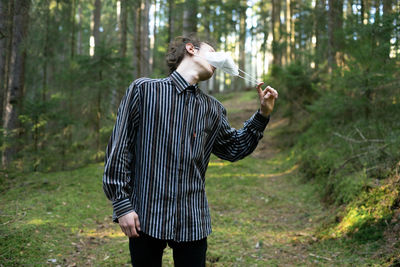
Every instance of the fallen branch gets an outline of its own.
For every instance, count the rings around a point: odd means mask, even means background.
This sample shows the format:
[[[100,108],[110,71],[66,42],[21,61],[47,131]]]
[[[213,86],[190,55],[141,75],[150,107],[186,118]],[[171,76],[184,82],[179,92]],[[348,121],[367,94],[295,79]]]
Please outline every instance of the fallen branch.
[[[347,159],[338,167],[334,169],[330,172],[330,175],[335,174],[340,169],[341,169],[348,163],[352,160],[359,158],[359,157],[367,154],[371,152],[376,150],[380,150],[385,148],[389,145],[387,144],[384,145],[373,149],[371,149],[362,153],[357,154]]]
[[[365,137],[357,127],[355,127],[356,130],[364,141],[368,140],[365,138]]]
[[[345,136],[342,135],[336,132],[333,132],[333,134],[341,138],[346,140],[347,141],[355,143],[364,143],[373,142],[377,142],[381,143],[385,141],[381,139],[365,139],[365,137],[364,136],[364,140],[358,140]]]
[[[309,253],[310,256],[313,257],[320,259],[324,259],[328,261],[332,261],[332,259],[327,257],[316,255],[312,253]]]

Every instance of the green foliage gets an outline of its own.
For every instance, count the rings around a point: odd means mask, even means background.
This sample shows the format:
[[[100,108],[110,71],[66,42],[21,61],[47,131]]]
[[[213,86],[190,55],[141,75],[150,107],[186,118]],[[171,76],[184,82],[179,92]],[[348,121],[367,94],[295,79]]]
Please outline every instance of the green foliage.
[[[359,242],[366,242],[372,240],[377,240],[383,238],[383,233],[392,218],[394,209],[398,208],[398,204],[400,200],[400,185],[397,177],[397,181],[393,179],[387,184],[361,193],[357,200],[351,202],[343,213],[343,218],[340,223],[325,231],[325,236],[335,238],[340,237],[345,235],[350,236],[355,240]]]

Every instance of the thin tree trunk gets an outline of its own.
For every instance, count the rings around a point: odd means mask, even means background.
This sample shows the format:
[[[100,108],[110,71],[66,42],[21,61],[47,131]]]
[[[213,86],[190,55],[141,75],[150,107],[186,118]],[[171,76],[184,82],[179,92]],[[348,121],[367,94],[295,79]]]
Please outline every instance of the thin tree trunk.
[[[171,42],[174,37],[174,32],[175,28],[174,21],[175,18],[174,17],[175,12],[174,11],[175,5],[175,1],[173,0],[168,0],[168,40],[168,44]]]
[[[141,31],[142,17],[141,19],[142,14],[141,3],[144,0],[139,0],[139,4],[136,10],[135,16],[136,20],[135,41],[134,39],[136,51],[135,56],[136,54],[136,70],[137,78],[142,76],[143,73],[141,61],[142,61],[141,55],[142,51],[142,36]]]
[[[119,34],[120,44],[120,55],[123,59],[126,55],[127,43],[127,13],[128,15],[127,8],[127,0],[121,0],[117,2],[119,2],[120,8],[117,12],[118,18],[117,16]]]
[[[335,15],[334,0],[329,0],[328,3],[329,3],[328,20],[328,61],[329,73],[330,71],[331,73],[335,66],[335,62],[334,60],[336,51],[335,50],[334,25],[335,27]]]
[[[245,54],[246,32],[246,18],[247,2],[246,0],[242,0],[240,1],[239,14],[239,63],[239,68],[244,71],[246,71],[245,68]],[[236,85],[233,89],[239,90],[243,88],[245,84],[243,79],[236,79]]]
[[[325,10],[325,0],[316,0],[315,9],[315,13],[314,11],[315,16],[314,25],[316,42],[315,47],[315,69],[318,70],[321,59],[323,59],[322,50],[323,52],[323,47],[321,44],[321,37],[323,33],[321,30],[321,25],[320,25],[324,20],[323,21]]]
[[[389,59],[390,57],[391,46],[390,43],[391,36],[393,25],[393,9],[392,4],[393,6],[393,0],[387,0],[383,1],[383,24],[385,29],[386,29],[382,36],[383,38],[382,43],[384,44],[388,44],[387,47],[384,52],[383,57],[385,61]]]
[[[50,1],[48,0],[46,1],[45,12],[46,16],[45,20],[46,25],[45,36],[45,43],[43,47],[43,71],[42,69],[43,74],[42,89],[42,101],[45,102],[47,97],[47,66],[49,55],[49,39],[50,15],[50,11],[49,7]]]
[[[290,28],[291,28],[290,42],[291,46],[291,61],[297,60],[296,59],[296,57],[297,53],[295,53],[296,49],[295,44],[295,21],[293,18],[294,14],[294,10],[296,5],[295,1],[291,1],[290,6],[290,10],[291,24]]]
[[[8,5],[6,1],[7,0],[0,0],[0,112],[1,110],[0,119],[0,120],[2,124],[3,112],[3,103],[4,101],[6,88],[4,80],[5,76],[6,65],[7,45],[7,41],[9,37],[8,34],[7,27],[9,23],[8,20],[9,20],[8,11]]]
[[[273,55],[273,64],[277,65],[281,65],[282,64],[281,59],[281,55],[282,53],[280,45],[281,33],[281,24],[280,20],[281,4],[280,0],[273,0],[272,11],[272,23],[273,43],[272,51]]]
[[[291,21],[292,21],[290,9],[291,4],[291,0],[286,0],[285,21],[286,25],[286,64],[289,64],[291,61],[291,34],[295,34],[291,32]]]
[[[13,21],[13,38],[10,64],[9,89],[7,93],[5,111],[3,125],[4,132],[6,136],[6,141],[9,141],[8,137],[12,137],[13,133],[18,127],[18,116],[22,101],[23,93],[24,81],[25,65],[26,51],[24,46],[24,42],[26,39],[28,29],[29,9],[31,0],[19,0],[15,2]],[[3,152],[2,163],[3,167],[7,167],[17,152],[16,146],[10,146],[10,142],[6,142],[6,146]]]
[[[198,6],[197,4],[197,0],[187,0],[189,1],[185,1],[185,6],[183,16],[183,35],[186,36],[190,35],[192,33],[196,33],[197,31],[197,10]]]
[[[137,25],[140,24],[140,2],[138,5],[137,0],[136,0],[134,5],[131,6],[130,11],[131,9],[132,18],[132,22],[133,28],[132,26],[133,35],[132,42],[133,40],[132,48],[133,56],[132,54],[133,75],[133,79],[134,79],[138,78],[140,74],[140,70],[139,57],[138,55],[140,50],[140,39],[139,28],[141,28]]]
[[[154,66],[157,64],[156,60],[157,50],[156,52],[157,42],[157,36],[158,38],[157,29],[158,31],[157,26],[159,17],[158,14],[159,14],[158,7],[158,1],[156,0],[154,0],[154,11],[153,15],[154,17],[153,34],[152,38],[150,54],[151,62],[151,66],[150,73],[154,72],[153,71]]]
[[[343,42],[342,38],[343,18],[343,0],[329,0],[328,25],[328,64],[330,73],[338,64],[343,64],[344,59],[342,51]]]
[[[79,2],[79,0],[77,0],[78,2],[78,30],[77,43],[78,47],[77,51],[80,56],[82,53],[82,11],[81,2]]]
[[[72,1],[71,6],[71,28],[72,26],[71,35],[71,45],[70,58],[73,59],[74,59],[75,54],[76,42],[75,38],[76,30],[75,15],[76,17],[76,1],[78,0],[70,0]]]
[[[141,58],[140,62],[142,71],[141,76],[149,76],[151,67],[149,66],[151,65],[150,58],[150,49],[149,28],[149,22],[150,0],[143,0],[141,7],[141,35]]]
[[[98,47],[100,43],[100,36],[101,10],[101,0],[95,0],[95,8],[93,12],[93,28],[92,33],[94,40],[94,54],[96,54],[96,50]]]

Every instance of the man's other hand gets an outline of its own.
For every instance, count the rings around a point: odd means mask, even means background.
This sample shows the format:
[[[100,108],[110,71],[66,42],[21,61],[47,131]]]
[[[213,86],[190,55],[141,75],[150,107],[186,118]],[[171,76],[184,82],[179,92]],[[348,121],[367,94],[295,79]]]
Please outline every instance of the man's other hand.
[[[262,82],[257,85],[258,94],[260,99],[261,108],[260,106],[260,114],[266,117],[273,111],[275,101],[278,97],[278,92],[273,88],[269,86],[267,86],[263,91],[261,87],[264,83]]]
[[[141,231],[139,219],[138,215],[134,212],[131,212],[119,218],[118,221],[122,231],[124,232],[126,236],[135,238],[139,236],[138,231]]]

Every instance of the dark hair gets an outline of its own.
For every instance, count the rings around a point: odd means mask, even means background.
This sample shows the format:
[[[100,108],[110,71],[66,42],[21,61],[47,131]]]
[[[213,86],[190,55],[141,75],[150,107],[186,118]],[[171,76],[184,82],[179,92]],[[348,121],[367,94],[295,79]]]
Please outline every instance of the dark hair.
[[[179,36],[174,39],[169,45],[168,51],[166,57],[166,62],[169,69],[171,73],[176,70],[186,54],[188,54],[187,50],[186,49],[186,44],[190,43],[194,45],[192,46],[199,47],[202,43],[206,43],[213,47],[214,47],[210,42],[206,41],[200,41],[197,37],[190,35],[192,36]]]

